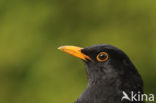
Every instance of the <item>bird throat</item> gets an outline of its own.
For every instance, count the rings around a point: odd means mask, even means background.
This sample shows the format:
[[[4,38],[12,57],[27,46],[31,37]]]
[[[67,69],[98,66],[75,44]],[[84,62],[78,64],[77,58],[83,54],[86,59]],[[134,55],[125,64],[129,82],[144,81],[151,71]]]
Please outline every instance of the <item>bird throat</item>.
[[[102,103],[106,101],[105,99],[110,98],[120,98],[121,95],[119,93],[119,88],[120,80],[117,79],[117,75],[115,72],[114,75],[111,75],[112,71],[108,70],[107,69],[102,67],[100,68],[95,68],[95,67],[90,65],[86,65],[86,69],[88,80],[88,85],[86,89],[81,95],[75,103]],[[95,70],[98,69],[100,70]],[[98,101],[100,102],[97,102]]]
[[[86,69],[88,81],[88,87],[92,86],[101,85],[106,85],[119,84],[119,82],[120,80],[116,78],[119,78],[117,72],[112,69],[112,67],[105,68],[104,66],[99,66],[95,65],[97,66],[90,64],[86,64]]]

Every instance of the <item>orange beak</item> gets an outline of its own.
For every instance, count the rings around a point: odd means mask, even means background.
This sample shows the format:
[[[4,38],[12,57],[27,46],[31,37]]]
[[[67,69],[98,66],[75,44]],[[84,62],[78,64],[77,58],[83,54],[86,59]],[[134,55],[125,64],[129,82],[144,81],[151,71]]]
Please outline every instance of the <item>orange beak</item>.
[[[84,48],[82,48],[74,46],[60,46],[58,49],[69,54],[79,58],[86,61],[88,60],[86,59],[91,60],[91,58],[80,51]]]

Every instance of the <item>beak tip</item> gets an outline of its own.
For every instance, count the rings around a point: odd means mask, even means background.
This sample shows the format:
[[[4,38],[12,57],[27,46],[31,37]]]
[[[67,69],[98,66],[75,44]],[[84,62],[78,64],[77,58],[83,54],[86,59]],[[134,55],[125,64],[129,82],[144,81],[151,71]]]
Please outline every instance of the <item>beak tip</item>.
[[[64,48],[64,47],[65,46],[61,46],[56,49],[61,50]]]
[[[59,50],[63,47],[59,47],[56,49],[60,49]]]

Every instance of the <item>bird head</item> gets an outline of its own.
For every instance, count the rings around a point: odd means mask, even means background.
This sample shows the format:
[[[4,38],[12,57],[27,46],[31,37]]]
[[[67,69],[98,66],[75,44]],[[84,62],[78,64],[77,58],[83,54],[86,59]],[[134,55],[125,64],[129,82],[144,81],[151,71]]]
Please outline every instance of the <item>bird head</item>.
[[[62,46],[57,49],[59,49],[67,53],[79,58],[83,60],[86,65],[86,69],[88,78],[88,87],[75,103],[92,103],[90,102],[97,103],[105,103],[103,102],[110,103],[121,103],[122,91],[126,91],[127,94],[131,91],[133,91],[137,93],[139,90],[142,94],[143,92],[143,83],[141,77],[136,69],[126,54],[121,50],[113,46],[109,45],[95,45],[90,47],[82,48],[74,46]],[[110,97],[114,99],[110,100],[114,102],[108,102]]]
[[[137,71],[132,63],[126,54],[121,50],[113,46],[104,44],[100,44],[102,45],[96,45],[84,48],[82,48],[74,46],[62,46],[58,48],[58,49],[79,58],[83,60],[86,65],[86,69],[88,78],[88,80],[91,84],[93,81],[97,81],[99,82],[100,80],[110,83],[115,82],[111,80],[117,80],[117,78],[122,79],[131,78],[133,81],[133,77],[137,76],[139,75]]]

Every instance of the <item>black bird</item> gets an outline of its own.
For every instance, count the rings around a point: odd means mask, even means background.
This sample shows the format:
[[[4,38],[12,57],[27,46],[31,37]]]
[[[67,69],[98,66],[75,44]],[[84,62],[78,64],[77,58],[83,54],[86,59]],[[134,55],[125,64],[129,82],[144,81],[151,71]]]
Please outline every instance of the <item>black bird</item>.
[[[113,46],[104,44],[103,45],[99,45],[91,46],[86,48],[82,48],[74,46],[62,46],[57,49],[59,49],[63,51],[79,58],[83,60],[86,66],[86,71],[88,79],[88,85],[86,89],[80,96],[75,103],[144,103],[144,102],[141,98],[142,93],[143,95],[143,82],[141,77],[137,70],[128,57],[123,51]],[[135,97],[130,97],[133,95]]]

